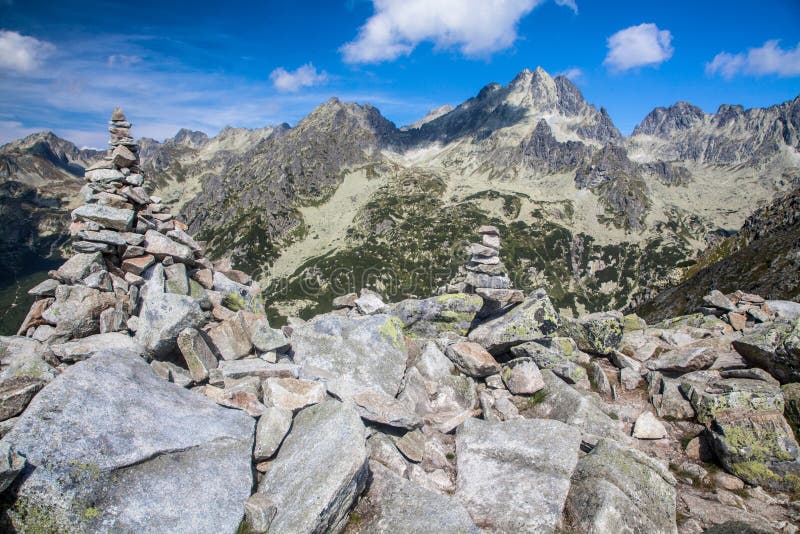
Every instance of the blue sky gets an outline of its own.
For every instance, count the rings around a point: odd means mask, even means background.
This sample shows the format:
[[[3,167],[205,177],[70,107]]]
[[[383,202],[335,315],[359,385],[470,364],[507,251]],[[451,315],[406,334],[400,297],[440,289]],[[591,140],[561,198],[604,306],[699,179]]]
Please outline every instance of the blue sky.
[[[463,102],[490,82],[508,83],[521,69],[541,66],[552,74],[569,73],[592,104],[606,107],[617,126],[626,134],[653,108],[685,99],[712,113],[723,102],[759,108],[788,100],[800,94],[800,3],[796,0],[658,2],[582,0],[337,0],[311,2],[231,1],[156,2],[0,0],[0,143],[46,128],[83,146],[103,147],[105,121],[115,105],[121,105],[135,125],[134,134],[164,139],[183,126],[213,134],[226,125],[256,127],[283,122],[295,123],[330,96],[374,105],[399,126],[414,121],[436,106]]]

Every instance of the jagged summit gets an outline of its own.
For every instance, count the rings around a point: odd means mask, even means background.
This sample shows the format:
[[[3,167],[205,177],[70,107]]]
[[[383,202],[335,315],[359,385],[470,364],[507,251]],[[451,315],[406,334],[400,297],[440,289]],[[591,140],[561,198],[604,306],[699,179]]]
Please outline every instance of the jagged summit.
[[[636,126],[631,135],[653,135],[661,137],[668,137],[671,132],[678,130],[685,130],[690,128],[704,119],[706,114],[698,107],[684,101],[680,101],[666,108],[662,107],[656,108],[647,115],[640,124]]]
[[[425,139],[447,142],[467,136],[483,137],[498,129],[525,124],[531,130],[543,117],[548,121],[559,139],[584,139],[590,142],[603,143],[622,139],[621,135],[605,112],[598,111],[595,107],[588,104],[575,84],[562,75],[554,78],[540,67],[533,71],[526,69],[520,72],[508,85],[490,84],[481,89],[477,96],[468,100],[442,116],[422,125],[419,130],[420,136]]]

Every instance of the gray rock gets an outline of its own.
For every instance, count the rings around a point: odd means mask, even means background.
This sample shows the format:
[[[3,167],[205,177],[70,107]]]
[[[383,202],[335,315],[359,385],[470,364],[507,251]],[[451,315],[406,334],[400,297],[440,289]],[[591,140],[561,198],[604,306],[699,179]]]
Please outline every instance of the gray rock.
[[[214,348],[222,360],[234,360],[242,358],[250,353],[253,348],[250,338],[245,329],[240,314],[234,317],[223,321],[214,327],[209,329],[207,333]]]
[[[733,348],[746,359],[751,366],[762,368],[768,372],[782,383],[787,383],[800,381],[800,319],[792,323],[771,323],[759,325],[751,329],[740,338],[733,341]]]
[[[106,350],[121,350],[139,353],[143,348],[135,339],[126,334],[115,332],[98,334],[61,344],[52,345],[51,349],[57,358],[61,361],[67,363],[73,363],[91,358],[97,353]]]
[[[423,422],[419,416],[408,408],[406,404],[399,400],[386,394],[379,390],[371,388],[354,388],[346,383],[341,384],[337,381],[328,381],[328,391],[337,398],[343,401],[349,401],[354,404],[360,416],[365,420],[397,428],[412,429],[422,426]]]
[[[714,420],[719,412],[730,409],[750,411],[772,411],[783,412],[784,402],[782,393],[779,387],[760,380],[734,378],[724,379],[712,379],[706,382],[687,382],[686,374],[683,376],[681,388],[691,403],[696,413],[697,421],[702,424],[707,424]]]
[[[277,508],[269,496],[259,493],[255,493],[248,498],[244,503],[245,511],[245,520],[247,527],[247,532],[252,533],[265,534],[269,531],[270,525],[277,512]]]
[[[489,532],[528,532],[532,533],[555,532],[561,527],[562,513],[570,486],[570,478],[578,461],[578,453],[581,441],[580,432],[571,426],[552,420],[520,420],[492,423],[470,418],[457,431],[456,440],[458,475],[455,497],[464,504],[475,522]]]
[[[148,350],[159,356],[167,355],[177,349],[177,339],[180,332],[187,328],[198,328],[204,321],[204,314],[196,300],[189,296],[170,293],[156,292],[145,295],[143,301],[136,333],[136,340]],[[156,269],[161,267],[157,264]]]
[[[304,375],[326,380],[338,379],[350,382],[356,386],[377,388],[393,398],[397,394],[406,367],[407,353],[403,338],[401,320],[387,315],[377,315],[358,317],[346,317],[339,315],[328,314],[321,315],[294,329],[291,337],[295,363],[301,365]]]
[[[574,472],[566,510],[574,523],[569,527],[577,532],[631,532],[669,534],[677,534],[675,480],[666,467],[656,460],[637,450],[625,447],[614,441],[604,439],[587,455],[580,460]]]
[[[44,516],[56,530],[68,531],[234,532],[242,518],[242,504],[252,491],[251,456],[254,423],[250,417],[235,411],[223,409],[203,397],[158,378],[138,354],[110,350],[71,367],[39,393],[5,440],[27,459],[30,466],[17,492],[34,514],[17,515],[14,519],[16,529],[26,532],[36,518]]]
[[[472,410],[477,406],[478,398],[475,382],[471,378],[454,374],[441,376],[437,378],[426,378],[417,367],[410,367],[406,373],[403,390],[397,397],[410,409],[422,417],[425,422],[443,432],[448,432],[454,428],[466,418],[472,416]]]
[[[472,342],[458,342],[447,346],[445,353],[458,368],[462,372],[469,376],[476,377],[483,377],[499,373],[501,367],[491,354],[483,348],[480,344]]]
[[[105,228],[122,231],[129,231],[132,227],[135,216],[135,212],[130,209],[123,209],[97,204],[85,204],[72,211],[72,220],[87,221],[93,222]]]
[[[492,354],[496,355],[513,346],[530,341],[551,337],[558,330],[560,319],[546,294],[542,289],[530,295],[524,302],[502,315],[481,324],[472,330],[469,335],[470,341],[479,343]]]
[[[255,461],[263,461],[273,456],[280,446],[292,425],[292,412],[282,408],[273,406],[267,408],[261,416],[256,426],[255,443],[253,454]]]
[[[398,450],[409,460],[413,462],[418,463],[424,459],[426,440],[425,436],[421,430],[413,430],[415,431],[408,432],[402,436],[394,440]]]
[[[366,484],[368,476],[367,451],[365,444],[365,429],[354,407],[350,404],[332,400],[327,401],[302,411],[295,418],[292,430],[284,442],[275,460],[259,485],[258,492],[268,496],[275,505],[277,510],[269,528],[270,534],[326,532],[341,532],[347,520],[347,515]]]
[[[183,356],[189,370],[190,375],[195,382],[200,383],[204,381],[208,378],[210,370],[217,368],[218,362],[202,335],[196,328],[185,328],[179,334],[177,340],[177,344],[180,351]]]
[[[282,352],[289,348],[289,341],[280,329],[271,328],[266,317],[260,316],[247,312],[242,312],[242,317],[244,326],[254,347],[261,352],[269,352],[271,351]]]
[[[391,533],[424,534],[434,533],[451,534],[478,534],[481,530],[472,521],[466,509],[454,498],[421,487],[397,475],[376,461],[370,461],[371,481],[368,491],[362,498],[354,511],[364,519],[348,530],[353,534]]]
[[[190,293],[189,286],[189,280],[185,264],[181,263],[174,263],[165,268],[166,279],[165,286],[167,292],[183,295],[187,295]]]
[[[577,320],[565,319],[561,330],[568,336],[574,339],[579,349],[593,354],[608,355],[619,347],[623,334],[623,315],[618,312],[599,312],[584,316]]]
[[[727,311],[736,311],[736,307],[730,299],[718,290],[711,290],[711,293],[703,297],[703,301],[714,307]]]
[[[370,292],[362,292],[361,296],[355,300],[355,307],[362,315],[372,315],[378,313],[384,313],[389,310],[377,294]]]
[[[60,285],[60,282],[51,278],[49,278],[30,289],[27,293],[32,296],[39,297],[54,297],[56,288]]]
[[[4,421],[18,415],[23,412],[36,394],[43,388],[46,383],[45,379],[39,377],[27,376],[14,376],[0,379],[0,421]]]
[[[62,285],[55,290],[55,302],[42,314],[42,318],[49,323],[56,325],[56,334],[69,338],[74,337],[83,337],[99,333],[99,318],[102,311],[115,305],[116,299],[114,295],[83,286],[77,285],[72,286]]]
[[[639,415],[635,422],[633,430],[633,436],[638,439],[661,439],[667,436],[667,432],[664,426],[655,416],[652,412],[646,411]]]
[[[610,438],[624,443],[631,441],[622,431],[618,423],[605,414],[593,400],[571,387],[549,370],[542,370],[541,374],[545,384],[545,395],[543,400],[531,408],[530,415],[534,417],[553,419],[575,426],[581,431],[583,441],[590,444],[595,444],[601,438]]]
[[[324,383],[315,381],[290,378],[268,378],[263,383],[264,403],[268,406],[276,406],[289,411],[296,412],[312,405],[322,402],[326,396],[326,388]]]
[[[105,263],[100,252],[94,253],[82,253],[76,254],[71,257],[55,271],[55,276],[60,280],[67,284],[73,284],[83,279],[90,274],[105,269]],[[56,291],[54,287],[53,294]]]
[[[121,181],[124,179],[124,175],[118,170],[114,169],[110,169],[96,168],[98,169],[86,170],[85,176],[89,181],[97,183],[103,183],[117,181]]]
[[[791,321],[800,318],[800,302],[780,300],[768,300],[765,303],[766,307],[780,318]]]
[[[194,257],[192,249],[187,246],[177,242],[154,230],[148,230],[145,234],[144,244],[143,245],[147,253],[151,254],[159,259],[163,259],[167,257],[171,257],[176,261],[184,263],[193,263]]]
[[[695,346],[690,345],[683,347],[667,351],[658,356],[658,358],[647,361],[646,366],[648,369],[661,371],[685,373],[698,370],[707,369],[715,362],[719,355],[718,351],[706,346]]]
[[[443,295],[422,300],[410,299],[401,301],[391,307],[391,314],[399,318],[407,331],[422,337],[438,337],[445,333],[450,332],[463,336],[467,335],[473,321],[483,305],[483,301],[479,296],[460,293]]]
[[[517,358],[506,363],[501,374],[504,383],[510,392],[515,395],[531,395],[544,388],[545,385],[538,366],[532,358]]]
[[[609,394],[611,391],[611,385],[607,376],[604,370],[598,363],[593,361],[590,365],[592,381],[594,385],[601,394]]]
[[[527,342],[512,348],[511,352],[515,357],[520,358],[524,357],[532,359],[539,369],[549,369],[558,376],[569,383],[574,384],[579,382],[587,377],[585,369],[579,365],[563,352],[546,347],[536,342]]]

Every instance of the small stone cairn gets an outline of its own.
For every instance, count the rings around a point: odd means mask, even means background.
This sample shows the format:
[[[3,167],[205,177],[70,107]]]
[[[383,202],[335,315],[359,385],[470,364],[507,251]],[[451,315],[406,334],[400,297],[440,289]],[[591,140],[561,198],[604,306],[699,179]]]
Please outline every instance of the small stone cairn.
[[[481,243],[471,243],[467,248],[471,258],[451,282],[439,292],[448,293],[467,293],[476,294],[482,297],[484,301],[484,306],[478,317],[484,317],[496,312],[512,304],[524,301],[524,293],[518,289],[513,289],[513,284],[504,265],[499,256],[501,241],[498,229],[494,226],[485,225],[478,228],[477,233],[481,238]]]
[[[773,312],[769,307],[763,297],[738,290],[733,293],[726,295],[715,289],[703,297],[704,305],[697,310],[703,313],[719,317],[726,322],[736,331],[741,331],[758,323],[770,322],[773,318]]]

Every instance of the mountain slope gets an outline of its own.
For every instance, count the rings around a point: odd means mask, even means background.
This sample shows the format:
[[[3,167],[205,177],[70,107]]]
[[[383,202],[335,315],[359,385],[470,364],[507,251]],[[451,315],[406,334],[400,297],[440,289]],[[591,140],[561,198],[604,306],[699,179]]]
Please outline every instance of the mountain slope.
[[[703,303],[702,297],[715,288],[728,294],[738,289],[763,296],[768,299],[800,299],[800,187],[749,216],[738,234],[726,238],[703,253],[697,265],[687,270],[686,279],[680,284],[661,293],[638,308],[637,312],[649,321],[659,321],[668,317],[692,312]]]

